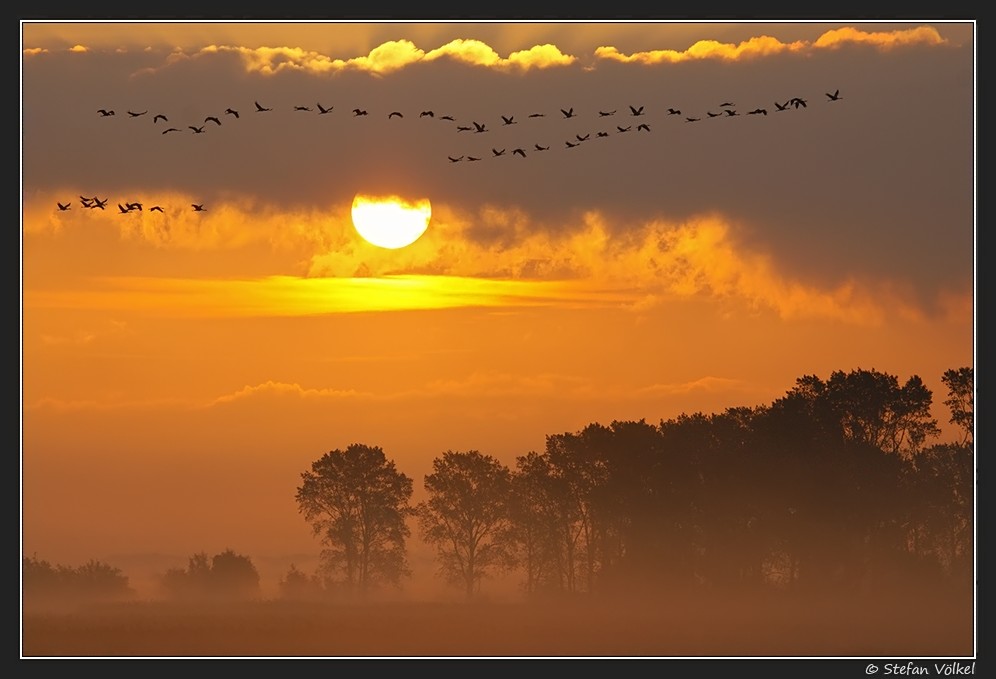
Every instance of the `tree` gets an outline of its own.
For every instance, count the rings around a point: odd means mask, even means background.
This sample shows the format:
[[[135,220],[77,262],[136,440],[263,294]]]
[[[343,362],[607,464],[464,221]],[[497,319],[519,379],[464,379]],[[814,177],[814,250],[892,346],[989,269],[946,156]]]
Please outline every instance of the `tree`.
[[[350,590],[362,596],[379,583],[399,584],[401,577],[409,574],[405,542],[410,533],[405,519],[414,512],[409,503],[413,490],[413,480],[397,470],[393,461],[389,461],[381,448],[352,443],[344,450],[334,449],[311,464],[311,470],[302,473],[302,484],[297,488],[296,498],[300,511],[327,548],[320,556],[323,570]]]
[[[279,583],[280,595],[282,599],[298,601],[322,599],[324,593],[324,587],[318,575],[309,575],[292,563],[289,570]]]
[[[963,444],[971,442],[973,436],[974,418],[974,372],[972,367],[964,367],[957,369],[949,369],[942,375],[942,381],[948,390],[948,398],[943,402],[950,409],[951,415],[949,422],[956,425],[964,430]]]
[[[258,572],[249,557],[238,554],[231,549],[227,549],[210,559],[206,552],[195,553],[188,560],[188,569],[172,568],[167,570],[161,580],[162,587],[170,598],[186,600],[220,599],[227,600],[252,599],[258,596],[260,579]]]
[[[481,580],[490,572],[512,566],[514,562],[514,541],[512,537],[508,503],[511,492],[511,471],[494,457],[472,450],[465,452],[448,451],[433,461],[433,472],[425,476],[424,485],[429,497],[417,506],[417,515],[424,539],[437,547],[441,573],[451,582],[462,585],[468,600],[478,591]]]

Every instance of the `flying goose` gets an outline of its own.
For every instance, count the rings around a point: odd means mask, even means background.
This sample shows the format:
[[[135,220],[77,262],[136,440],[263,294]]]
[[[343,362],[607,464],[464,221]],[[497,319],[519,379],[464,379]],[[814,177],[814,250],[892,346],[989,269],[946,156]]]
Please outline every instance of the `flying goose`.
[[[319,114],[326,114],[332,111],[334,107],[335,106],[331,106],[327,108],[324,108],[320,103],[316,103],[317,106],[319,110]]]
[[[97,111],[102,117],[106,117],[115,115],[115,112],[112,110],[100,109]]]
[[[839,92],[838,88],[833,94],[829,93],[825,93],[829,101],[837,101],[842,98]]]
[[[60,202],[57,202],[58,210],[63,211],[70,209],[71,205],[71,203],[65,204],[65,205]]]
[[[168,118],[165,115],[161,114],[156,114],[153,119],[154,123],[157,123],[161,118],[164,122],[168,122]]]
[[[146,114],[148,110],[141,112],[133,112],[129,110],[127,112],[130,117],[138,117]]]
[[[194,211],[206,211],[202,204],[191,204],[192,207]]]
[[[256,111],[259,112],[272,111],[272,108],[267,108],[263,106],[257,101],[253,103],[255,103]]]
[[[222,124],[218,117],[212,116],[207,116],[204,121],[205,123],[209,121],[213,122],[220,126]]]
[[[234,115],[238,120],[239,116],[239,115],[238,111],[231,108],[227,108],[225,111],[226,116],[227,115]]]

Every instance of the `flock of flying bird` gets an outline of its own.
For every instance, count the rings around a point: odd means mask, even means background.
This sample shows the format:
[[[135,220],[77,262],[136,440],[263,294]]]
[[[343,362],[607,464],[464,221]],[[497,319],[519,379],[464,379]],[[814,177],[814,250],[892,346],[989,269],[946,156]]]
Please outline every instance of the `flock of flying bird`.
[[[705,117],[685,115],[677,108],[667,108],[665,115],[683,118],[685,123],[695,123],[706,119],[756,115],[767,116],[769,112],[766,107],[757,107],[741,115],[733,102],[727,101],[719,105],[718,110],[706,110]],[[628,118],[640,118],[642,122],[619,125],[595,131],[595,139],[632,131],[651,132],[650,123],[645,122],[647,114],[644,106],[629,105],[621,114]],[[241,116],[239,110],[229,107],[220,115],[208,115],[198,124],[189,124],[185,127],[193,134],[204,134],[209,127],[221,127],[224,119],[239,120]],[[487,123],[475,121],[459,125],[452,115],[440,115],[437,119],[454,123],[457,132],[475,135],[491,131]],[[791,97],[783,103],[774,101],[774,113],[805,108],[809,102],[801,97]],[[315,107],[304,105],[293,105],[293,111],[306,113],[317,111],[318,116],[333,113],[334,107],[316,103]],[[550,150],[551,146],[535,143],[530,150],[520,147],[513,148],[510,154],[525,157],[530,153]],[[84,208],[105,209],[107,199],[79,197]],[[564,149],[575,148],[592,138],[590,132],[565,140]],[[463,154],[458,156],[446,155],[450,163],[481,161],[482,155]],[[143,210],[141,202],[118,203],[119,212],[123,214]],[[562,119],[578,118],[579,114],[572,107],[558,110]],[[271,112],[275,110],[255,100],[252,112],[258,114]],[[163,112],[152,115],[153,124],[170,125],[169,119]],[[827,102],[837,102],[843,98],[839,89],[825,93]],[[501,127],[519,124],[514,115],[501,115]],[[618,110],[598,110],[598,119],[603,120],[616,115]],[[149,110],[139,111],[126,110],[128,118],[139,118],[148,115]],[[181,128],[171,126],[162,128],[161,135],[184,132]],[[492,158],[506,155],[507,148],[491,147]],[[102,117],[113,117],[117,113],[112,109],[100,109],[96,112]],[[417,117],[433,119],[437,118],[433,110],[422,110]],[[367,109],[355,108],[351,112],[353,117],[369,116]],[[387,115],[387,119],[404,118],[402,111],[392,110]],[[528,115],[529,119],[546,117],[544,113],[536,112]],[[194,211],[206,211],[202,204],[190,204]],[[71,203],[59,203],[58,210],[69,210]],[[148,210],[162,212],[162,207],[155,205]]]

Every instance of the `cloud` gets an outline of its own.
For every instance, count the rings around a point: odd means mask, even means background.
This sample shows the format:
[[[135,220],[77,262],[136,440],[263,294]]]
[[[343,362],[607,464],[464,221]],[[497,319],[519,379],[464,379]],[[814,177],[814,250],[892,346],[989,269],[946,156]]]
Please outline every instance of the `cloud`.
[[[885,50],[897,47],[917,44],[924,45],[941,45],[947,43],[933,27],[922,27],[884,32],[869,32],[850,27],[827,31],[814,42],[796,41],[785,43],[771,36],[757,36],[737,44],[706,40],[698,41],[684,51],[672,50],[656,50],[624,54],[613,46],[600,46],[595,51],[595,57],[626,63],[656,64],[661,63],[676,63],[693,60],[710,59],[733,61],[769,56],[784,53],[800,53],[827,48],[836,48],[848,43],[865,44]]]

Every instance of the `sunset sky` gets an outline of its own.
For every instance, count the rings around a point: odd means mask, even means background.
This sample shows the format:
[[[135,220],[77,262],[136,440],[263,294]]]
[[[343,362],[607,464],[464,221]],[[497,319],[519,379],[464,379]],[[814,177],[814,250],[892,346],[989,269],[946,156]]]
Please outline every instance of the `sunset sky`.
[[[69,566],[96,558],[120,566],[148,554],[177,559],[231,548],[280,571],[321,549],[293,500],[301,475],[321,454],[356,443],[380,446],[415,483],[417,501],[433,458],[448,450],[478,450],[513,465],[515,456],[543,450],[546,436],[615,420],[659,420],[771,403],[804,375],[868,369],[921,378],[934,394],[935,416],[950,439],[942,372],[974,363],[975,39],[973,23],[396,22],[376,23],[23,22],[21,31],[22,333],[22,552]],[[429,228],[411,246],[386,250],[362,239],[350,219],[357,194],[431,202]],[[85,208],[80,200],[97,196],[107,208]]]

